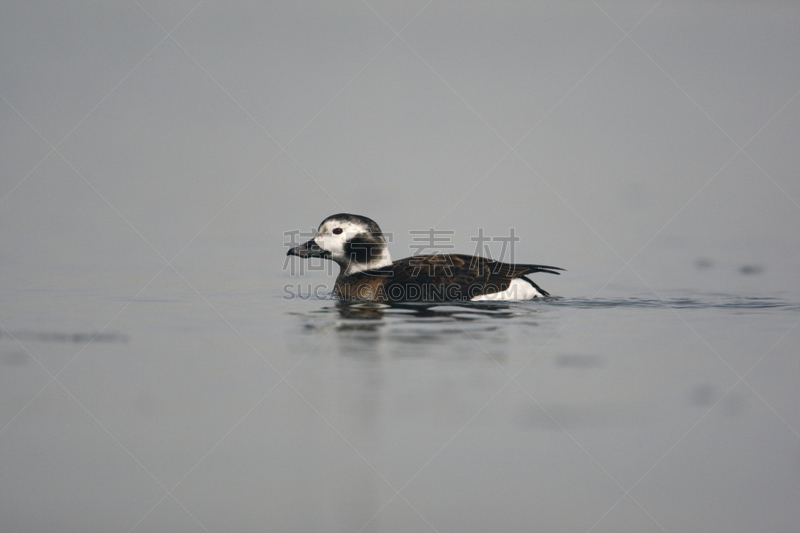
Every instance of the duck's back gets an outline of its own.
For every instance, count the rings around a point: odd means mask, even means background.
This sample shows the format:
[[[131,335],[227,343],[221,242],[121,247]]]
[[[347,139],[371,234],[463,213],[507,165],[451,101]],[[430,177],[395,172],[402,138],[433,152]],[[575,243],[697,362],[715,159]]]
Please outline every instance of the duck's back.
[[[504,263],[481,257],[458,254],[417,255],[396,261],[386,267],[364,271],[337,279],[335,291],[339,298],[384,301],[419,301],[423,302],[464,301],[480,296],[507,291],[515,278],[521,278],[534,287],[544,296],[549,295],[523,275],[535,272],[546,272],[558,274],[559,268],[540,265],[512,264]]]

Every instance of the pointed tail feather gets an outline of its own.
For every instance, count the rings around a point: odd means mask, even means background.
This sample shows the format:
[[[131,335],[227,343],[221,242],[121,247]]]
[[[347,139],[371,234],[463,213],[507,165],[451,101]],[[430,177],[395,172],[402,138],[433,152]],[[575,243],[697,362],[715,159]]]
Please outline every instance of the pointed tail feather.
[[[544,272],[557,275],[561,275],[559,271],[566,271],[563,268],[543,265],[518,264],[517,267],[522,267],[527,268],[523,274],[524,275],[539,272]]]

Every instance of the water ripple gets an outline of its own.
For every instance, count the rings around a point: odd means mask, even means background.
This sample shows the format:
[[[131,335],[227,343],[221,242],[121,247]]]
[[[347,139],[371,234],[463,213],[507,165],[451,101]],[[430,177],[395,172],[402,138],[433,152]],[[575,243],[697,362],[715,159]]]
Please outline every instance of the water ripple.
[[[483,317],[510,318],[528,315],[558,308],[593,309],[690,309],[705,310],[718,309],[739,312],[771,310],[794,312],[800,311],[800,303],[774,297],[753,297],[719,294],[708,294],[690,297],[657,298],[641,297],[611,298],[571,298],[557,297],[518,302],[454,302],[432,303],[388,303],[335,301],[333,305],[298,314],[309,316],[335,313],[344,319],[380,319],[384,318],[415,319],[440,319],[473,320]]]
[[[681,297],[660,299],[639,297],[617,298],[564,298],[548,299],[549,305],[584,309],[621,308],[659,308],[688,309],[719,309],[739,311],[773,309],[791,311],[800,311],[800,303],[773,297],[747,297],[728,295],[716,295],[712,294],[695,297]]]

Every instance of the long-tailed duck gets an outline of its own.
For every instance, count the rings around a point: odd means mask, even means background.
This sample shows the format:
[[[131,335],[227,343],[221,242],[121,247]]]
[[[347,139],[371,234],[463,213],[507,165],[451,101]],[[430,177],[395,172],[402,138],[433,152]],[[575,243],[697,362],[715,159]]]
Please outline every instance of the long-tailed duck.
[[[481,257],[459,254],[418,255],[392,262],[385,239],[378,225],[372,219],[362,216],[342,213],[330,216],[321,222],[314,239],[289,250],[286,254],[302,257],[320,257],[337,262],[341,269],[334,286],[334,293],[343,300],[440,302],[445,301],[477,301],[526,300],[550,295],[526,276],[531,273],[544,272],[558,275],[562,268],[540,265],[504,263]]]

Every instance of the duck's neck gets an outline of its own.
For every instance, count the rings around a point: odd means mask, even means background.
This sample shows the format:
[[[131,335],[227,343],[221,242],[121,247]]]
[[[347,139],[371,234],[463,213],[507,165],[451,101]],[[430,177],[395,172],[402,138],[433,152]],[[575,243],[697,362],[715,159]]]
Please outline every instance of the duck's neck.
[[[340,276],[347,276],[368,270],[380,268],[391,265],[392,261],[388,250],[385,246],[381,251],[381,253],[372,258],[367,262],[359,262],[351,261],[345,264],[340,263],[341,271]]]

